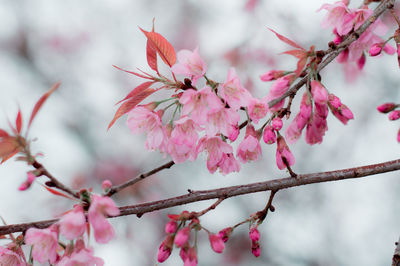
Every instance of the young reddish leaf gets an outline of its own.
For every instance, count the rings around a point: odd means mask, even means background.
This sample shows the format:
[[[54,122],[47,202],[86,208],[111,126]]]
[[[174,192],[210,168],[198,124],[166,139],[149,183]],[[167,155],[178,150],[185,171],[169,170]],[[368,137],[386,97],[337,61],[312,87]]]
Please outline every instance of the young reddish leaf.
[[[121,105],[115,114],[114,118],[113,118],[108,127],[109,130],[111,127],[115,122],[118,119],[123,115],[130,111],[132,109],[143,100],[150,95],[156,91],[157,90],[152,89],[148,89],[144,91],[143,91],[135,96],[131,98],[130,98]]]
[[[151,81],[140,84],[136,87],[123,99],[116,104],[118,104],[124,101],[137,95],[141,93],[150,87],[154,82],[149,82]]]
[[[114,65],[112,66],[116,68],[119,70],[135,75],[139,77],[152,80],[153,78],[149,75],[146,73],[148,76],[143,75],[138,73],[126,70]]]
[[[54,84],[52,88],[43,95],[36,103],[30,117],[28,125],[28,131],[37,113],[40,109],[49,96],[60,86],[60,82],[58,82]]]
[[[306,50],[304,48],[299,45],[295,42],[279,34],[273,30],[269,28],[267,28],[271,31],[282,41],[291,46],[302,50]]]
[[[21,111],[19,108],[16,120],[16,129],[19,135],[20,131],[21,133],[22,125],[22,116]]]
[[[291,50],[283,52],[282,54],[286,54],[291,55],[300,59],[306,56],[307,54],[307,52],[303,50],[302,50],[294,49],[296,50]]]
[[[14,137],[5,137],[7,138],[3,138],[1,142],[0,140],[0,158],[2,158],[2,160],[0,164],[4,162],[19,152],[20,148]]]
[[[150,68],[154,70],[158,73],[157,58],[157,51],[156,49],[150,40],[148,40],[146,46],[146,53],[148,65],[150,66]]]
[[[175,64],[176,60],[176,56],[175,51],[173,47],[161,34],[154,32],[148,32],[140,28],[140,29],[151,43],[161,58],[164,62],[166,64],[170,67]]]
[[[44,185],[42,185],[46,190],[55,195],[58,196],[64,197],[69,199],[73,200],[75,199],[59,191],[53,189]]]
[[[9,135],[5,130],[1,129],[0,130],[0,138],[8,137]]]
[[[301,74],[304,68],[304,67],[306,64],[308,57],[306,56],[302,57],[304,58],[300,58],[297,64],[297,68],[295,72],[295,73],[298,78]]]

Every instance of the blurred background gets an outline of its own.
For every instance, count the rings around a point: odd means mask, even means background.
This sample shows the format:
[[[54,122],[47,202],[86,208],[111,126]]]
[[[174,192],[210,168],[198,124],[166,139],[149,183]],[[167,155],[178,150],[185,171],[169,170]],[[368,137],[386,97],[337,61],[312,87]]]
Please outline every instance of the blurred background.
[[[45,154],[40,160],[53,175],[74,188],[91,187],[100,194],[102,180],[109,179],[118,184],[142,172],[148,171],[170,160],[155,152],[144,150],[144,135],[131,135],[123,117],[107,132],[107,126],[116,111],[115,103],[141,82],[139,78],[115,69],[112,64],[134,71],[137,67],[149,72],[145,53],[146,39],[137,26],[150,31],[154,17],[156,30],[169,40],[177,50],[198,48],[208,65],[207,75],[214,80],[224,82],[230,66],[234,66],[244,85],[258,97],[266,96],[271,84],[261,82],[258,76],[271,69],[293,69],[296,63],[292,57],[278,54],[289,48],[268,31],[269,27],[294,40],[306,48],[314,44],[319,49],[326,49],[333,36],[330,30],[322,30],[319,23],[326,12],[316,12],[324,1],[265,0],[221,1],[102,0],[98,1],[0,0],[0,128],[8,128],[7,119],[14,120],[19,106],[23,112],[26,123],[36,100],[57,81],[62,81],[61,86],[44,105],[31,129],[31,136],[38,139],[32,144],[32,151]],[[305,186],[279,191],[274,200],[275,212],[270,214],[260,227],[262,252],[258,259],[251,254],[247,225],[238,228],[228,242],[222,255],[212,252],[205,232],[200,233],[199,265],[389,265],[400,233],[400,174],[395,172],[361,179]],[[395,141],[399,123],[389,122],[386,116],[376,111],[376,106],[387,101],[400,102],[399,85],[399,70],[396,57],[386,55],[368,59],[360,78],[348,75],[349,70],[334,62],[322,71],[323,84],[354,112],[355,118],[346,127],[330,114],[328,118],[328,130],[321,145],[308,146],[302,137],[291,149],[296,158],[295,173],[310,173],[351,167],[397,159],[400,153],[400,145]],[[188,189],[199,190],[268,180],[289,176],[285,171],[279,171],[275,164],[275,148],[263,144],[263,158],[257,162],[243,165],[240,173],[226,176],[209,174],[204,155],[195,161],[177,165],[145,180],[113,198],[120,207],[184,194]],[[165,236],[163,232],[168,213],[179,213],[183,210],[199,211],[213,203],[209,201],[146,214],[140,219],[134,216],[111,219],[117,233],[116,239],[106,245],[98,245],[92,241],[96,254],[104,259],[107,265],[155,265],[158,248]],[[48,193],[38,184],[46,181],[42,177],[26,192],[17,191],[30,168],[13,159],[0,166],[0,215],[9,224],[49,219],[71,208],[72,202]],[[202,224],[214,232],[246,219],[249,215],[264,208],[269,193],[259,193],[229,199],[201,218]],[[178,250],[163,265],[182,265]],[[292,109],[296,114],[300,100],[297,96]],[[352,7],[360,6],[360,2],[352,1]]]

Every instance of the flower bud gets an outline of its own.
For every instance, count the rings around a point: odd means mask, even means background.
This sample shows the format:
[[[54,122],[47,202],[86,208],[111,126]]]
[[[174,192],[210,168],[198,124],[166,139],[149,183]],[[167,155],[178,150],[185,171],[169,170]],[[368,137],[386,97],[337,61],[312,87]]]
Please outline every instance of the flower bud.
[[[221,238],[224,243],[228,241],[229,237],[233,230],[232,227],[229,227],[222,229],[218,234],[220,238]]]
[[[215,234],[209,234],[209,239],[212,249],[217,253],[222,253],[225,247],[224,241],[222,239],[219,235]]]
[[[185,227],[181,229],[180,229],[176,235],[174,243],[175,241],[176,246],[181,247],[189,240],[190,234],[190,227]]]
[[[272,122],[272,126],[274,129],[274,130],[278,131],[282,128],[283,124],[282,120],[280,119],[282,118],[277,117],[273,119]]]
[[[177,228],[177,223],[175,222],[177,221],[171,220],[165,225],[165,232],[168,234],[175,233]]]
[[[261,253],[259,242],[252,242],[252,247],[251,245],[252,252],[255,257],[259,257]]]
[[[390,112],[388,117],[389,119],[389,120],[393,121],[399,119],[400,117],[400,110],[395,110],[391,112]]]
[[[276,135],[274,131],[271,126],[268,125],[264,130],[263,135],[263,139],[266,144],[272,144],[276,142]]]
[[[379,105],[377,108],[378,111],[382,113],[387,113],[394,110],[397,106],[395,103],[386,103]]]
[[[257,226],[253,226],[250,228],[249,235],[250,239],[254,242],[259,241],[260,237],[259,230],[258,232]]]
[[[370,56],[376,56],[380,54],[382,50],[382,43],[376,43],[374,44],[370,47],[370,48],[369,52]]]

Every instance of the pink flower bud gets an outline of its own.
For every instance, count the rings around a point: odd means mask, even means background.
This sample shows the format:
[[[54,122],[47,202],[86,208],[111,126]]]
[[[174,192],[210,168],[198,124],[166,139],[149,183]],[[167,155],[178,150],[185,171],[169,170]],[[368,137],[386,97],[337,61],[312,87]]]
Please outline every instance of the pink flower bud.
[[[282,128],[283,124],[282,120],[280,119],[282,118],[277,117],[273,119],[272,122],[272,127],[277,131],[278,131]]]
[[[264,130],[263,135],[263,139],[266,144],[272,144],[276,142],[276,135],[274,131],[271,126],[268,125]]]
[[[387,113],[394,110],[396,108],[396,104],[394,103],[386,103],[379,105],[377,108],[378,111],[382,113]]]
[[[32,184],[36,177],[32,172],[28,172],[27,174],[27,178],[25,182],[22,183],[18,189],[21,191],[24,191],[29,188]]]
[[[372,45],[369,51],[370,56],[376,56],[380,54],[382,50],[382,43],[376,43]]]
[[[252,252],[255,257],[259,257],[261,253],[259,242],[252,242],[252,247],[251,245]]]
[[[222,253],[225,247],[224,241],[222,239],[219,235],[215,234],[209,234],[209,239],[212,249],[217,253]]]
[[[389,119],[389,120],[393,121],[399,119],[400,117],[400,110],[395,110],[391,112],[390,112],[388,117]]]
[[[160,246],[159,249],[157,256],[157,261],[161,263],[168,259],[168,258],[171,254],[171,248],[166,245],[164,240]]]
[[[260,237],[259,230],[258,232],[257,226],[253,226],[250,228],[249,235],[250,239],[254,242],[259,241]]]
[[[328,99],[328,94],[326,90],[322,85],[321,83],[315,80],[311,81],[311,92],[315,102],[321,105],[327,104],[326,103]]]
[[[103,191],[109,190],[112,186],[112,185],[111,181],[107,179],[108,180],[104,180],[102,184],[102,187]]]
[[[181,247],[189,240],[190,234],[190,227],[185,227],[181,229],[180,229],[176,235],[174,243],[175,241],[176,246]]]
[[[362,53],[362,54],[358,60],[357,61],[357,65],[360,70],[362,70],[366,62],[366,57],[364,53]]]
[[[397,140],[400,144],[400,130],[399,128],[397,135]]]
[[[227,227],[229,228],[225,228],[221,230],[218,234],[220,238],[221,238],[224,243],[228,241],[229,237],[233,230],[232,227]]]
[[[168,234],[175,233],[177,228],[177,223],[175,222],[177,221],[171,220],[165,225],[165,232]]]
[[[270,81],[275,80],[283,76],[284,76],[285,72],[286,71],[282,71],[272,70],[261,75],[260,78],[263,81]]]

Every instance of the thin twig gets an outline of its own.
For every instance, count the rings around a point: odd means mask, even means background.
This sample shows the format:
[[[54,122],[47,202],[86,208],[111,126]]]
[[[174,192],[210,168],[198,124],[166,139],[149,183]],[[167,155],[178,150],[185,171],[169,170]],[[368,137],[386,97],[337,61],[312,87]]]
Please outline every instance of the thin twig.
[[[196,216],[199,217],[205,214],[211,210],[214,210],[224,199],[225,201],[225,197],[222,197],[220,198],[213,204],[207,208],[200,212],[198,212],[197,211]]]
[[[273,213],[275,210],[275,209],[272,204],[274,197],[278,190],[271,190],[270,196],[265,208],[261,211],[257,213],[258,219],[259,220],[258,223],[261,224],[263,222],[267,215],[269,210],[271,210]]]
[[[176,197],[130,206],[120,207],[120,216],[132,215],[133,214],[140,215],[159,210],[206,200],[233,197],[241,195],[265,191],[279,190],[294,187],[311,184],[357,178],[379,174],[394,171],[400,170],[400,159],[389,161],[382,163],[333,171],[299,175],[299,179],[290,177],[249,184],[228,187],[210,190],[196,191]],[[16,232],[21,232],[31,227],[37,227],[42,228],[48,226],[58,220],[48,220],[31,223],[17,224],[4,226],[0,226],[0,235],[10,234]]]
[[[344,50],[352,43],[358,39],[361,35],[361,34],[365,32],[371,24],[375,22],[378,17],[385,11],[393,7],[395,0],[387,0],[381,2],[375,9],[372,15],[355,31],[351,33],[334,49],[330,48],[325,51],[325,55],[329,55],[319,64],[316,72],[318,73],[324,68],[332,61]],[[282,100],[291,95],[296,94],[299,89],[305,84],[310,74],[309,73],[294,85],[280,97],[273,100],[268,103],[268,105],[270,108],[278,103]]]
[[[167,169],[171,167],[175,164],[173,161],[170,161],[146,173],[139,174],[139,175],[132,179],[122,184],[112,187],[106,194],[106,196],[111,196],[125,188],[135,184],[140,181],[164,169]]]

